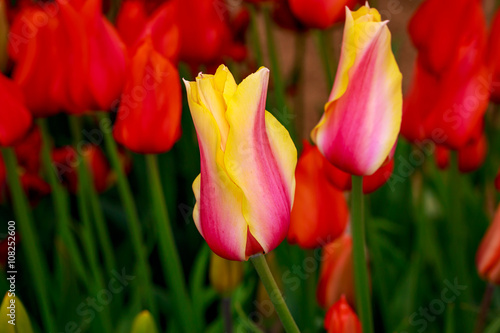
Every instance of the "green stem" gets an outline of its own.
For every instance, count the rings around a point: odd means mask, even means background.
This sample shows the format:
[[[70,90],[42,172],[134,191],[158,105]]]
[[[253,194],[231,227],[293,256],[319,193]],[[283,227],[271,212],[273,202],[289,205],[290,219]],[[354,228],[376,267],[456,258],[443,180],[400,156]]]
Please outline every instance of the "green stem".
[[[82,258],[77,244],[71,230],[71,216],[68,209],[69,205],[68,201],[68,197],[63,187],[59,181],[57,174],[58,170],[54,169],[54,165],[50,153],[51,149],[49,141],[49,134],[46,121],[45,119],[39,119],[38,122],[41,130],[42,140],[42,161],[45,171],[47,177],[52,190],[53,201],[56,217],[58,233],[61,237],[66,247],[71,258],[71,262],[79,276],[82,279],[89,292],[91,284]]]
[[[48,271],[44,257],[40,254],[44,253],[39,246],[39,242],[36,231],[33,224],[33,219],[31,213],[31,209],[26,198],[19,179],[17,169],[17,160],[14,152],[11,147],[1,149],[3,156],[7,172],[7,178],[11,193],[15,213],[19,222],[19,230],[22,235],[23,239],[21,243],[27,256],[28,265],[37,297],[44,326],[44,331],[49,332],[55,332],[56,328],[51,306],[49,300],[48,285]]]
[[[352,185],[351,212],[353,248],[354,274],[355,284],[356,304],[362,325],[363,333],[373,333],[373,326],[372,309],[370,295],[370,291],[367,264],[365,256],[365,237],[363,187],[362,188],[363,177],[352,176]]]
[[[200,331],[198,320],[193,320],[194,316],[193,307],[186,288],[183,270],[175,242],[165,202],[156,155],[145,155],[148,171],[148,177],[154,211],[154,219],[158,233],[160,251],[160,255],[163,271],[174,297],[177,305],[175,308],[186,332],[195,332]]]
[[[269,54],[271,74],[274,85],[275,106],[278,112],[277,116],[278,119],[288,131],[293,140],[297,139],[296,130],[292,121],[293,117],[289,113],[289,109],[287,108],[285,86],[282,77],[279,64],[278,54],[276,50],[276,44],[273,33],[273,23],[269,8],[264,8],[265,29],[268,53]]]
[[[328,32],[321,30],[316,31],[317,39],[317,44],[324,68],[325,73],[327,82],[328,90],[332,89],[334,82],[334,77],[331,64],[332,57],[329,51],[329,43],[327,42],[326,33]]]
[[[263,65],[263,56],[261,44],[260,39],[260,34],[258,30],[257,13],[254,5],[252,3],[248,6],[250,11],[251,17],[250,27],[251,29],[251,38],[253,46],[252,49],[255,53],[256,61],[259,66]]]
[[[461,178],[458,168],[458,155],[456,151],[451,151],[450,158],[451,158],[449,179],[449,189],[448,220],[450,231],[450,235],[452,239],[450,242],[450,251],[449,256],[454,267],[454,271],[449,273],[453,276],[457,276],[460,283],[460,280],[463,284],[470,285],[469,272],[467,268],[468,238],[466,233],[468,229],[462,216],[460,207],[462,207],[460,185]],[[472,288],[468,288],[464,293],[467,300],[472,300]]]
[[[149,305],[151,314],[156,317],[157,311],[153,293],[152,284],[146,251],[143,242],[142,230],[132,193],[129,183],[124,173],[112,132],[104,130],[103,132],[105,144],[110,160],[111,164],[117,175],[117,184],[123,207],[126,212],[134,251],[138,265],[138,269],[142,279],[139,284],[143,289],[143,294]],[[98,116],[100,122],[105,122],[110,123],[109,115],[101,111]]]
[[[233,322],[232,318],[231,301],[231,297],[224,297],[221,301],[221,310],[224,322],[224,326],[225,328],[224,332],[227,333],[232,333],[233,331]]]
[[[273,277],[265,258],[262,254],[251,256],[250,259],[256,270],[273,304],[286,332],[288,333],[295,332],[300,332],[286,304],[282,294],[277,285]]]
[[[71,115],[70,120],[70,125],[74,141],[75,149],[77,156],[77,174],[78,180],[77,199],[79,212],[82,224],[84,249],[89,262],[93,277],[94,285],[94,292],[98,292],[106,287],[98,260],[94,240],[91,218],[89,212],[89,189],[92,185],[91,180],[84,157],[82,156],[83,152],[78,151],[82,140],[80,118]],[[105,332],[112,332],[112,328],[109,308],[106,308],[100,318]]]
[[[482,299],[480,311],[478,315],[474,331],[474,333],[480,333],[484,331],[484,329],[489,309],[491,305],[492,300],[495,288],[495,285],[488,283],[486,287],[486,289]]]

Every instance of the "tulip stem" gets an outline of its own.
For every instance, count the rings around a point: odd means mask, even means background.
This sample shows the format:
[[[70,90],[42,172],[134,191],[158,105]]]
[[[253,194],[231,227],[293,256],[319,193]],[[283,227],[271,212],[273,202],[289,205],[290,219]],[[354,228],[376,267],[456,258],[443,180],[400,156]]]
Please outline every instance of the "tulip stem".
[[[232,315],[231,304],[231,297],[224,297],[221,302],[221,307],[223,319],[224,321],[225,333],[232,333],[233,331]]]
[[[261,43],[259,38],[260,34],[258,29],[257,14],[255,7],[253,4],[249,4],[248,8],[251,14],[251,20],[250,24],[251,30],[251,37],[253,45],[252,49],[255,53],[256,60],[258,65],[263,65],[263,57]]]
[[[57,167],[53,162],[50,154],[51,148],[49,142],[49,133],[45,119],[42,118],[37,121],[41,130],[42,140],[42,162],[45,169],[45,173],[52,190],[54,208],[56,213],[57,226],[58,232],[68,251],[75,269],[89,291],[91,290],[89,278],[82,258],[79,251],[78,246],[71,232],[71,216],[68,208],[69,206],[67,193],[66,192],[58,179],[59,175]]]
[[[156,303],[154,298],[150,271],[149,269],[146,249],[143,243],[143,235],[141,226],[138,215],[137,210],[129,183],[125,175],[118,153],[117,145],[113,137],[112,131],[103,130],[105,144],[110,160],[112,167],[116,173],[117,177],[117,184],[120,197],[127,216],[130,234],[138,266],[141,281],[136,285],[143,288],[143,294],[147,301],[151,312],[153,316],[157,315]],[[101,111],[98,116],[100,122],[111,122],[108,115]]]
[[[352,176],[352,185],[351,210],[353,249],[354,273],[356,301],[356,305],[362,325],[362,329],[363,333],[373,333],[373,327],[372,308],[370,294],[367,264],[365,256],[365,236],[364,213],[363,182],[363,178],[358,176]]]
[[[286,332],[288,333],[295,332],[300,332],[286,304],[282,294],[277,285],[270,270],[264,255],[262,254],[258,254],[250,257],[250,260],[254,266],[273,304]]]
[[[79,213],[82,225],[82,238],[84,250],[88,260],[93,277],[94,287],[93,292],[99,292],[99,290],[106,288],[101,268],[98,260],[93,231],[91,217],[89,213],[90,199],[90,187],[93,187],[92,177],[89,172],[86,162],[83,155],[85,147],[81,145],[82,139],[80,118],[76,116],[70,116],[70,127],[72,132],[77,158],[77,200]],[[113,332],[109,309],[106,306],[100,318],[105,332]]]
[[[476,333],[480,333],[484,331],[485,326],[489,308],[490,308],[493,296],[495,289],[495,285],[491,284],[493,283],[488,283],[481,303],[480,313],[478,315],[476,323],[474,332]]]
[[[160,256],[164,275],[175,299],[177,305],[175,309],[178,315],[186,332],[197,332],[201,330],[197,326],[200,321],[194,319],[194,313],[192,303],[186,288],[183,270],[175,242],[166,206],[158,167],[157,156],[151,154],[145,156],[148,169],[148,177],[151,194],[151,198],[154,211],[154,220],[157,228],[160,250]]]
[[[329,51],[330,44],[327,40],[326,31],[320,30],[316,31],[317,39],[317,43],[319,51],[323,64],[326,77],[327,88],[328,90],[332,89],[334,82],[334,75],[332,71],[331,62],[332,57]]]
[[[48,284],[48,271],[43,253],[45,253],[39,248],[40,243],[38,239],[36,230],[33,224],[33,219],[27,199],[22,188],[17,169],[17,159],[13,149],[9,147],[2,149],[2,151],[7,173],[7,178],[12,197],[14,211],[18,220],[19,232],[23,238],[22,245],[27,257],[28,266],[31,271],[32,280],[39,305],[39,310],[41,313],[45,332],[56,332],[56,328],[51,305],[49,301]]]

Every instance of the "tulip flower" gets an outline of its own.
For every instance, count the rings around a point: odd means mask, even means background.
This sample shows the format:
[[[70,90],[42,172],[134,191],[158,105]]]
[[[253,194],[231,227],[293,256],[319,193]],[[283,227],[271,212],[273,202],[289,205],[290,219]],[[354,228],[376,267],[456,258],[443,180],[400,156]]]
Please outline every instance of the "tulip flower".
[[[148,37],[152,39],[155,50],[175,63],[178,57],[180,49],[180,32],[176,18],[177,12],[177,1],[175,0],[166,2],[150,13],[145,2],[137,0],[130,0],[124,2],[117,18],[117,29],[132,54],[134,53],[136,48]]]
[[[243,278],[243,264],[240,262],[227,260],[218,256],[212,252],[211,255],[209,270],[209,274],[210,282],[213,288],[220,294],[224,296],[231,292],[239,285]]]
[[[420,141],[426,138],[433,140],[436,144],[444,145],[451,149],[458,150],[470,142],[476,136],[476,129],[480,126],[489,101],[491,88],[491,75],[486,55],[487,41],[485,20],[480,1],[459,0],[451,6],[442,1],[428,0],[423,3],[410,24],[410,34],[419,52],[415,69],[414,82],[405,100],[402,128],[401,133],[411,141]],[[446,10],[450,14],[441,19],[441,10]],[[444,39],[443,36],[453,36]],[[436,14],[440,18],[435,20]]]
[[[349,305],[344,295],[342,295],[341,299],[334,304],[328,311],[326,315],[325,320],[324,326],[328,333],[361,333],[362,331],[361,325],[358,318],[354,312]]]
[[[50,15],[39,5],[28,5],[19,12],[11,28],[9,42],[9,53],[16,64],[13,74],[13,78],[29,98],[26,102],[29,109],[35,116],[42,117],[49,116],[64,111],[75,114],[79,114],[91,109],[110,109],[113,102],[118,99],[124,80],[126,60],[125,55],[125,48],[114,29],[101,12],[101,0],[96,0],[67,2],[60,0],[53,3],[57,10]],[[46,19],[46,24],[37,24],[41,18]],[[30,35],[26,38],[27,30]]]
[[[19,88],[16,84],[0,73],[0,99],[2,102],[2,108],[0,112],[0,146],[10,146],[22,139],[28,132],[32,124],[32,117],[24,103],[24,98]]]
[[[194,209],[193,215],[197,228],[215,253],[226,259],[243,261],[256,254],[273,250],[285,237],[288,230],[295,189],[295,170],[297,155],[296,149],[287,131],[270,113],[265,111],[265,104],[270,70],[262,68],[250,75],[238,85],[227,67],[221,65],[214,75],[200,74],[193,83],[185,81],[189,105],[197,133],[201,159],[201,173],[194,181],[193,188],[197,202]]]
[[[480,244],[476,257],[476,265],[480,276],[486,280],[494,284],[500,285],[500,242],[498,241],[500,238],[500,206],[498,206],[492,223],[488,229]]]
[[[340,300],[343,294],[351,305],[355,305],[354,288],[354,278],[352,252],[352,239],[350,235],[345,234],[333,242],[327,245],[323,249],[323,258],[317,290],[317,300],[321,307],[327,309]]]
[[[310,28],[314,28],[325,29],[331,26],[335,23],[343,21],[345,17],[345,7],[352,9],[362,1],[358,0],[288,0],[292,12],[304,25]]]
[[[148,37],[137,49],[131,60],[131,65],[127,77],[113,133],[116,140],[129,149],[137,153],[150,154],[162,153],[170,150],[180,136],[180,124],[182,104],[181,99],[181,89],[177,70],[169,60],[155,50],[152,39]]]
[[[98,146],[90,145],[84,147],[81,158],[83,162],[86,163],[92,177],[94,187],[98,193],[101,193],[108,189],[114,178],[114,176],[107,160],[103,152]],[[77,152],[70,146],[66,146],[60,148],[54,149],[52,153],[52,158],[54,167],[58,174],[58,176],[68,188],[71,193],[76,194],[78,187],[78,180],[77,169],[79,161]]]
[[[292,209],[290,227],[288,234],[288,241],[293,244],[296,243],[303,248],[315,248],[323,245],[336,239],[343,233],[348,221],[348,209],[346,200],[342,192],[329,183],[327,180],[324,168],[332,165],[323,157],[317,148],[304,141],[304,149],[299,159],[295,173],[296,181],[296,186],[295,203]]]
[[[144,310],[136,316],[132,324],[131,333],[140,333],[144,332],[153,333],[157,333],[158,331],[155,321],[153,317],[149,311],[145,310]]]
[[[380,20],[380,13],[375,9],[364,6],[354,13],[347,9],[341,57],[334,85],[323,115],[320,121],[313,130],[311,136],[324,156],[335,166],[345,172],[358,176],[371,175],[392,156],[400,127],[402,108],[402,93],[401,89],[402,77],[391,49],[391,38],[387,23]]]

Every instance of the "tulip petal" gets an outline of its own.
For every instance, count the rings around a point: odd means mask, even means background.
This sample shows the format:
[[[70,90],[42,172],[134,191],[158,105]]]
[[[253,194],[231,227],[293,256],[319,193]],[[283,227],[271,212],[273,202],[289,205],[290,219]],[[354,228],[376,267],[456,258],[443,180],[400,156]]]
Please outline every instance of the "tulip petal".
[[[223,152],[221,148],[221,135],[214,116],[200,103],[200,95],[195,82],[185,82],[191,114],[197,131],[201,160],[201,174],[194,180],[193,187],[197,202],[193,216],[198,229],[212,250],[221,257],[234,260],[246,260],[245,247],[247,237],[247,224],[241,213],[242,207],[243,193],[229,177],[224,169],[223,158]]]
[[[283,240],[287,232],[295,184],[293,180],[297,153],[289,136],[279,123],[269,114],[265,114],[265,104],[269,75],[269,69],[261,68],[255,73],[247,77],[237,88],[235,92],[228,101],[226,116],[230,128],[224,156],[224,164],[230,177],[244,193],[243,206],[243,214],[248,224],[249,231],[265,252],[274,248]]]

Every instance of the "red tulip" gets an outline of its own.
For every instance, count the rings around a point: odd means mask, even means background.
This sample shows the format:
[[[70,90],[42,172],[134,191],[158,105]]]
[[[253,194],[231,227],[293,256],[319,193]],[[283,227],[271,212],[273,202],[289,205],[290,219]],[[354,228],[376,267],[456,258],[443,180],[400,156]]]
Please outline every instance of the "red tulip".
[[[94,187],[98,193],[104,192],[109,187],[113,177],[109,164],[102,150],[98,146],[90,145],[85,146],[81,157],[86,164],[88,169],[92,177]],[[78,153],[70,146],[65,146],[65,147],[53,149],[52,158],[55,170],[58,174],[58,176],[73,194],[77,193],[78,187],[78,178],[77,173],[78,163],[80,163]]]
[[[156,8],[150,13],[146,2],[138,0],[131,0],[124,2],[117,18],[117,29],[127,45],[131,53],[134,54],[137,47],[141,45],[146,38],[151,38],[156,51],[175,63],[179,55],[180,47],[180,35],[179,28],[176,17],[177,15],[177,0],[171,0]]]
[[[323,258],[317,290],[317,299],[320,306],[324,308],[328,308],[338,301],[344,294],[350,304],[353,305],[355,301],[354,292],[354,278],[352,252],[352,239],[350,235],[345,234],[333,242],[327,245],[323,249]]]
[[[12,76],[28,97],[27,106],[35,116],[49,116],[61,111],[72,113],[81,113],[90,109],[109,109],[113,101],[118,98],[122,88],[126,60],[123,45],[114,29],[101,12],[101,0],[96,0],[67,2],[61,0],[51,3],[51,11],[45,10],[38,4],[25,7],[18,14],[12,26],[9,41],[9,52],[16,65]]]
[[[294,204],[292,209],[290,227],[288,233],[288,240],[291,244],[296,243],[303,248],[316,248],[334,240],[342,234],[347,224],[349,212],[346,200],[342,192],[337,189],[328,182],[323,168],[330,165],[328,161],[323,157],[317,148],[304,141],[304,149],[299,159],[295,173],[296,181],[296,186]]]
[[[488,105],[491,82],[486,55],[486,30],[485,21],[480,2],[476,0],[461,0],[450,5],[440,0],[428,0],[420,7],[410,25],[410,33],[419,53],[416,66],[413,85],[405,99],[402,128],[402,134],[411,141],[419,141],[428,138],[451,149],[458,150],[467,144],[474,136]],[[448,14],[443,17],[442,13],[445,9]],[[443,39],[443,36],[452,37]]]
[[[447,169],[449,165],[450,155],[450,150],[445,147],[440,145],[436,145],[435,155],[436,163],[439,169],[443,170]]]
[[[178,72],[169,60],[155,50],[151,38],[147,38],[137,50],[132,58],[113,133],[116,140],[132,151],[140,153],[161,153],[169,150],[180,136],[180,122],[182,105],[181,98],[181,91]]]
[[[324,325],[328,333],[362,333],[362,329],[361,324],[358,318],[354,312],[349,305],[344,295],[342,295],[341,299],[334,304],[329,310],[326,315]]]
[[[2,102],[2,108],[0,112],[0,146],[11,146],[25,136],[29,130],[32,124],[32,116],[24,104],[24,98],[18,86],[0,73],[0,99]]]
[[[476,266],[481,277],[494,284],[500,285],[500,242],[498,241],[500,238],[500,204],[498,207],[492,223],[486,233],[480,244],[476,257]]]
[[[345,10],[346,6],[352,10],[361,1],[357,0],[288,0],[293,14],[306,26],[312,28],[326,29],[335,23],[343,21],[345,18]]]
[[[484,18],[480,0],[457,0],[453,1],[433,0],[426,0],[420,6],[412,18],[409,24],[409,28],[410,36],[420,55],[422,63],[427,70],[434,74],[442,73],[453,65],[455,59],[460,57],[460,48],[468,44],[471,40],[475,39],[478,32],[485,29]]]

